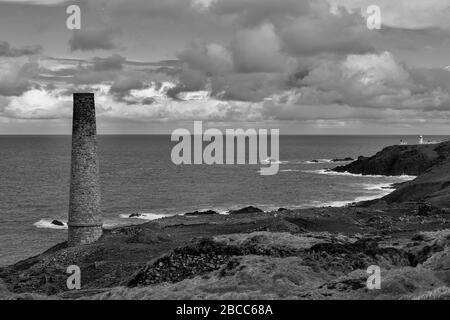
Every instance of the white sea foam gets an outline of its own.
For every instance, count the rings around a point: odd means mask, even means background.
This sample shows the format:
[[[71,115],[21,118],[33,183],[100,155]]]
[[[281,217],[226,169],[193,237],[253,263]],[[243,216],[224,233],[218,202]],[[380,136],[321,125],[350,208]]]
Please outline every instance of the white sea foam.
[[[311,173],[324,175],[337,176],[349,176],[354,177],[375,178],[389,178],[396,179],[404,181],[407,181],[412,180],[416,178],[416,176],[403,175],[397,176],[372,175],[355,174],[347,172],[338,172],[327,169],[321,169],[317,170],[303,170],[303,172],[307,173]]]
[[[271,164],[287,164],[290,162],[288,161],[282,161],[270,158],[266,158],[268,159],[262,160],[259,162],[262,164],[268,165]]]
[[[350,160],[339,160],[339,161],[332,159],[315,159],[317,160],[304,161],[300,163],[307,164],[323,164],[336,163],[336,164],[343,163],[347,163],[352,161]]]
[[[64,226],[59,226],[52,223],[53,220],[43,219],[42,219],[32,224],[36,227],[42,229],[48,229],[63,230],[68,229],[67,223],[66,222],[62,222],[64,223]]]
[[[229,213],[230,209],[219,208],[215,208],[207,207],[209,208],[197,209],[199,210],[195,209],[196,210],[192,209],[190,211],[192,212],[196,211],[201,212],[205,212],[209,210],[216,212],[221,215],[229,215]],[[184,217],[188,211],[189,212],[189,210],[184,210],[187,212],[182,213],[177,214]]]
[[[331,201],[329,202],[315,202],[313,205],[313,207],[344,207],[354,202],[355,201]]]
[[[391,191],[391,192],[395,190],[392,186],[392,183],[375,183],[371,184],[367,183],[368,184],[362,184],[362,186],[364,190],[373,191]]]
[[[316,159],[318,160],[310,161],[306,161],[303,163],[308,164],[319,164],[330,163],[333,161],[330,159]]]
[[[347,172],[338,172],[327,169],[319,169],[317,170],[305,170],[302,172],[308,173],[319,174],[323,175],[338,176],[343,176],[362,177],[374,177],[378,178],[383,177],[385,176],[377,175],[369,175],[355,174]]]
[[[32,224],[36,227],[42,229],[67,230],[68,228],[67,222],[59,220],[57,221],[60,221],[65,225],[63,226],[56,225],[52,223],[53,219],[42,219]],[[125,223],[121,223],[117,221],[109,220],[108,220],[103,223],[103,227],[106,228],[111,228],[123,225],[127,225]]]
[[[300,170],[294,169],[287,169],[283,170],[278,171],[280,172],[300,172]]]
[[[192,210],[190,211],[195,211],[204,212],[210,210],[214,211],[222,215],[228,215],[230,210],[229,208],[219,207],[203,207],[203,208],[196,210]]]
[[[312,202],[310,207],[344,207],[349,205],[355,203],[374,200],[381,198],[392,192],[387,190],[386,191],[368,196],[361,196],[356,198],[352,200],[340,201],[334,201],[324,202],[316,201]]]
[[[314,202],[313,205],[315,207],[343,207],[349,205],[353,203],[368,201],[379,199],[390,194],[396,190],[392,187],[392,183],[375,183],[373,184],[363,184],[363,189],[371,193],[370,194],[357,197],[353,200],[341,201],[319,202]]]
[[[139,213],[139,216],[131,217],[129,216],[132,214],[120,214],[120,218],[125,219],[132,219],[151,220],[156,220],[171,216],[171,215],[164,214],[146,213]]]
[[[312,207],[343,207],[353,203],[361,202],[365,201],[369,201],[381,198],[395,191],[393,184],[412,180],[416,178],[415,176],[404,175],[400,176],[393,176],[371,175],[354,174],[346,172],[336,172],[327,169],[323,169],[319,170],[313,170],[305,171],[303,172],[311,173],[328,175],[333,176],[347,176],[363,178],[372,178],[385,179],[389,181],[381,182],[357,184],[359,186],[369,194],[358,197],[352,200],[336,201],[323,202],[317,201],[312,202]]]
[[[403,181],[409,181],[413,180],[417,178],[417,176],[403,175],[399,176],[391,176],[393,177]]]

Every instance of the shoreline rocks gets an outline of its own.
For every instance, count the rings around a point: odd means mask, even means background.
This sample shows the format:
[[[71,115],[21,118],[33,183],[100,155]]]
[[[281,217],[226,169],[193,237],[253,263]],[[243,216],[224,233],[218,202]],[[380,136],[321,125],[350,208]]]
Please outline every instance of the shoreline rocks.
[[[50,223],[57,226],[59,226],[64,227],[65,225],[66,224],[58,220],[54,220]]]
[[[314,159],[309,161],[308,163],[314,164],[327,163],[347,162],[350,162],[356,160],[350,157],[346,157],[344,158],[336,158],[329,160],[326,159],[322,160]]]
[[[360,156],[357,160],[347,165],[334,168],[333,171],[340,172],[347,172],[355,174],[370,175],[376,175],[395,176],[404,175],[419,176],[437,164],[443,161],[450,161],[450,142],[446,142],[436,145],[396,145],[387,147],[373,156],[369,157]]]
[[[332,160],[332,162],[348,162],[356,160],[350,157],[346,157],[344,158],[337,158]]]
[[[231,215],[242,214],[259,213],[263,213],[264,211],[256,207],[252,206],[248,206],[241,209],[235,210],[230,210],[228,213]]]
[[[409,145],[398,145],[386,147],[375,155],[371,157],[360,157],[355,161],[347,165],[337,167],[331,170],[338,172],[347,172],[355,174],[370,175],[397,176],[405,175],[418,176],[414,180],[395,185],[396,190],[381,199],[389,203],[426,202],[431,204],[440,208],[450,208],[450,141],[437,144]]]
[[[205,211],[197,211],[185,213],[184,216],[205,216],[218,215],[219,213],[215,211],[211,210],[207,210]]]

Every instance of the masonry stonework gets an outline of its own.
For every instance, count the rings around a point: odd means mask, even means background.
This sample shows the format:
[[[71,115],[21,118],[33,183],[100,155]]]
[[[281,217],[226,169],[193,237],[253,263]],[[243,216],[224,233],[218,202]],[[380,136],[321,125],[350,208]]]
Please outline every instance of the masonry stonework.
[[[97,151],[96,122],[94,94],[90,93],[74,93],[72,146],[71,165],[71,178],[70,189],[68,245],[75,246],[93,243],[99,239],[102,235],[102,223],[100,203],[99,167]]]

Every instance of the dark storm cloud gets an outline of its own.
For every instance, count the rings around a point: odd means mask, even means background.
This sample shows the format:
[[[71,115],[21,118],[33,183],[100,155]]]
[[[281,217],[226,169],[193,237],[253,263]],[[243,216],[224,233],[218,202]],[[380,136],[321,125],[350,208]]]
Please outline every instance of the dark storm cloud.
[[[163,1],[159,0],[129,0],[125,1],[117,0],[108,0],[107,3],[103,3],[99,1],[93,1],[93,6],[106,4],[105,8],[107,10],[111,12],[114,17],[128,17],[129,15],[138,16],[144,16],[148,19],[149,18],[177,20],[193,15],[199,16],[198,12],[195,8],[194,1],[190,0],[167,0]]]
[[[4,64],[0,69],[0,96],[19,96],[33,87],[33,80],[37,77],[39,69],[38,64],[34,62],[29,62],[24,64],[14,63],[10,63]]]
[[[129,96],[131,90],[138,89],[143,89],[145,85],[144,81],[141,79],[137,79],[136,77],[124,76],[118,76],[120,77],[116,78],[111,87],[109,91],[117,100],[122,101],[124,97]]]
[[[212,3],[210,10],[216,15],[228,17],[242,26],[234,35],[230,43],[226,46],[212,43],[194,42],[177,56],[184,63],[178,91],[187,88],[197,88],[201,84],[211,83],[216,97],[246,101],[261,101],[270,95],[286,89],[295,74],[307,72],[313,68],[312,62],[316,63],[324,55],[343,57],[349,54],[364,54],[377,51],[372,42],[375,33],[368,30],[364,19],[359,12],[351,12],[343,8],[338,8],[336,13],[330,12],[330,5],[324,1],[302,1],[284,0],[280,1],[262,0],[227,1],[219,0]],[[307,71],[304,67],[309,64]]]
[[[410,71],[412,77],[416,82],[420,84],[423,90],[433,89],[437,89],[439,88],[448,92],[450,92],[450,71],[445,69],[439,69],[435,68],[429,69],[421,68],[419,69],[413,69]]]
[[[11,46],[8,42],[4,41],[0,41],[0,57],[17,57],[24,56],[33,55],[41,53],[42,49],[42,47],[38,45],[30,46],[19,48],[15,48]]]
[[[204,71],[191,69],[188,65],[184,65],[180,73],[178,78],[179,82],[177,86],[168,90],[167,92],[167,96],[175,100],[179,100],[178,95],[179,93],[183,92],[196,91],[203,90],[207,84],[208,80],[208,76],[203,72]]]
[[[234,16],[239,24],[245,27],[254,27],[266,22],[270,22],[275,23],[285,21],[283,20],[293,18],[307,14],[310,10],[310,1],[288,0],[280,0],[276,1],[268,0],[217,0],[212,3],[210,9],[215,14],[221,16]]]
[[[306,16],[279,30],[279,32],[284,48],[296,55],[314,55],[326,53],[337,54],[362,54],[376,51],[373,42],[374,33],[367,29],[365,19],[358,13],[353,13],[349,12],[345,9],[341,9],[338,15],[324,12],[322,17],[319,18],[313,15]]]
[[[194,43],[179,54],[180,60],[184,62],[179,79],[179,85],[172,92],[204,90],[207,84],[211,85],[212,93],[215,97],[226,100],[261,101],[268,96],[282,88],[287,80],[287,58],[281,55],[277,49],[277,39],[272,39],[270,32],[267,36],[264,32],[255,31],[241,34],[232,42],[231,46],[227,48],[216,44]],[[265,50],[254,50],[259,38],[265,40]]]
[[[281,42],[276,33],[272,25],[264,25],[259,28],[248,30],[244,30],[237,32],[229,48],[233,59],[234,67],[237,72],[247,73],[258,72],[282,72],[286,67],[287,58],[281,53]],[[255,48],[258,48],[262,43],[264,46],[264,50],[259,50],[255,53]]]
[[[83,29],[79,30],[73,32],[71,39],[69,41],[70,51],[83,51],[106,50],[110,50],[116,48],[116,43],[115,45],[114,39],[119,32],[118,28],[107,28],[105,29],[91,29],[87,30]]]
[[[214,94],[218,97],[224,100],[232,100],[254,102],[262,101],[273,93],[283,89],[284,79],[284,74],[268,73],[242,73],[240,74],[233,74],[226,77],[217,77],[212,80],[212,89]]]
[[[124,63],[126,62],[126,58],[121,56],[117,54],[112,55],[112,56],[105,58],[94,57],[92,60],[93,68],[96,71],[119,70],[122,70],[123,68]]]

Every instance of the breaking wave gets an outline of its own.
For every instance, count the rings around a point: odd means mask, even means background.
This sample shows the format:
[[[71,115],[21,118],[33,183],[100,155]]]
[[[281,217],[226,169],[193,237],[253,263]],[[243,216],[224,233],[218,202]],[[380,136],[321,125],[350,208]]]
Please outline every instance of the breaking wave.
[[[148,213],[137,213],[135,214],[120,214],[120,218],[125,219],[133,219],[150,220],[156,220],[171,216],[173,215],[162,214]]]
[[[318,159],[316,160],[312,160],[303,162],[303,164],[321,164],[338,163],[336,164],[343,163],[347,163],[352,161],[350,160],[343,160],[325,159]]]
[[[61,226],[57,225],[52,223],[53,221],[54,220],[42,219],[32,224],[36,227],[42,229],[48,229],[63,230],[68,229],[67,223],[60,221],[65,225]]]
[[[308,173],[336,176],[347,176],[356,177],[377,178],[394,178],[399,180],[406,181],[412,180],[416,178],[416,176],[403,175],[397,176],[372,175],[355,174],[347,172],[338,172],[327,169],[320,169],[318,170],[303,170],[303,172]]]

